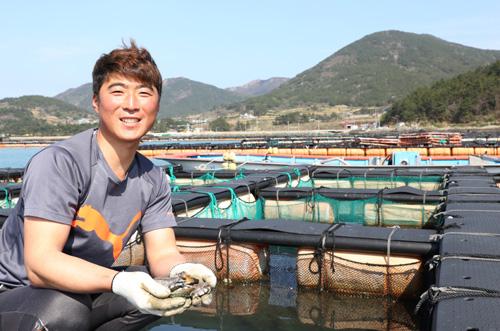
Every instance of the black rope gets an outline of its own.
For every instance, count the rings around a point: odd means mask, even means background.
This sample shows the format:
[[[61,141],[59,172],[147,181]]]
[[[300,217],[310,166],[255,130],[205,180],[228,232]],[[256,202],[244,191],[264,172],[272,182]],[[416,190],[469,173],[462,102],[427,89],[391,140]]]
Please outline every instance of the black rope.
[[[218,273],[221,273],[224,268],[224,261],[222,253],[222,244],[226,244],[226,252],[227,264],[226,277],[222,278],[229,278],[229,269],[230,265],[229,260],[229,247],[233,242],[230,236],[230,231],[232,227],[249,219],[246,217],[231,223],[218,227],[218,235],[216,243],[216,247],[214,255],[214,262],[215,268]],[[226,234],[223,240],[223,233],[226,229]],[[218,257],[220,261],[220,267],[219,267],[217,259]]]
[[[313,256],[309,263],[309,272],[312,274],[318,274],[318,284],[321,284],[322,274],[322,268],[324,260],[324,256],[327,251],[326,242],[327,238],[331,235],[333,240],[332,241],[332,248],[330,266],[333,273],[335,273],[334,264],[335,237],[334,232],[346,223],[335,223],[322,232],[319,242],[313,254]],[[318,270],[315,272],[312,268],[314,262],[318,266]]]
[[[310,190],[310,195],[305,198],[305,209],[306,211],[309,210],[311,211],[312,218],[312,222],[316,221],[315,220],[316,199],[317,194],[317,188],[312,188],[311,192]]]

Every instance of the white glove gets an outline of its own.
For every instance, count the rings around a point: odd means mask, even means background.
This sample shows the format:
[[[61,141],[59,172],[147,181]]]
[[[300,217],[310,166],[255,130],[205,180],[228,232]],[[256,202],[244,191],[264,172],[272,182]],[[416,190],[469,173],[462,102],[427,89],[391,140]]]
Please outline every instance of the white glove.
[[[205,266],[201,264],[195,263],[182,263],[176,265],[172,268],[170,272],[170,276],[174,276],[184,271],[192,277],[198,279],[203,282],[207,283],[211,288],[215,288],[217,281],[217,279],[215,275],[210,269]]]
[[[171,293],[169,289],[155,281],[150,275],[144,272],[119,272],[114,277],[112,283],[112,292],[125,298],[144,314],[150,314],[160,316],[170,316],[181,313],[191,305],[191,300],[181,297],[169,297]]]

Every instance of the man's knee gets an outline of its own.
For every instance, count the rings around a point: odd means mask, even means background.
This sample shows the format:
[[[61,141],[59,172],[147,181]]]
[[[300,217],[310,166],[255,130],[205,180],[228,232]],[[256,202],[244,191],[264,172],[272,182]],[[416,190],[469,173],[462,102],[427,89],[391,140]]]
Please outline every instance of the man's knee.
[[[39,311],[39,318],[50,331],[63,330],[87,331],[89,329],[92,309],[92,303],[89,295],[55,291],[50,291],[47,293],[48,297],[43,300],[46,305],[43,310]]]

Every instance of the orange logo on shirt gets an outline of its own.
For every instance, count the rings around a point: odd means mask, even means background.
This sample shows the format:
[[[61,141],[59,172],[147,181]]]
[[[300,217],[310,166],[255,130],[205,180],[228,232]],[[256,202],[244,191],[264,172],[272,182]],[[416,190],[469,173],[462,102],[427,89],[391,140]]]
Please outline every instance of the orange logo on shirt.
[[[101,240],[110,242],[113,246],[113,253],[115,261],[119,255],[123,247],[123,239],[129,232],[132,226],[140,219],[141,211],[139,211],[133,219],[126,231],[120,235],[113,234],[110,230],[105,218],[99,212],[95,210],[89,205],[85,205],[79,209],[78,216],[84,220],[74,220],[72,224],[73,227],[80,226],[84,230],[89,232],[94,231]]]

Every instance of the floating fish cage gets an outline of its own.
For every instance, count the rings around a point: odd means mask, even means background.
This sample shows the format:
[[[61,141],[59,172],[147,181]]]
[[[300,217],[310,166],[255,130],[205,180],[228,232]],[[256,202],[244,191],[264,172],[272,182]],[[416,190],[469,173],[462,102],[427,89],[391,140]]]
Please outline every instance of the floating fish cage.
[[[214,293],[214,304],[227,309],[226,322],[243,315],[261,314],[258,299],[296,305],[298,317],[303,324],[333,328],[354,328],[424,330],[466,329],[470,330],[500,329],[500,320],[493,312],[500,308],[500,287],[495,277],[500,267],[500,223],[500,169],[495,166],[451,166],[446,169],[411,168],[383,169],[333,167],[317,169],[314,165],[265,170],[187,171],[165,168],[166,173],[172,178],[193,180],[205,176],[201,185],[184,184],[172,185],[172,203],[178,226],[174,228],[179,248],[189,262],[203,263],[211,269],[221,281]],[[114,265],[147,264],[141,235],[136,233],[116,261]],[[230,292],[240,286],[255,289],[252,294]],[[203,314],[215,314],[212,307],[199,307]],[[188,318],[196,312],[188,311],[175,320]],[[362,308],[352,308],[357,300],[363,300]]]
[[[221,281],[243,283],[268,282],[288,288],[301,288],[349,295],[380,296],[414,299],[421,294],[423,284],[428,280],[424,268],[425,259],[437,251],[437,246],[427,239],[441,223],[440,212],[445,198],[440,190],[426,191],[407,185],[380,188],[338,188],[301,185],[318,179],[331,180],[345,178],[346,171],[326,175],[324,171],[317,173],[312,165],[298,168],[284,168],[279,171],[222,171],[220,178],[234,178],[201,186],[185,185],[173,187],[172,202],[178,225],[175,229],[178,247],[187,260],[208,266]],[[387,182],[432,183],[434,188],[443,187],[446,181],[444,173],[399,173],[389,172],[372,174],[366,172],[356,178],[371,180],[382,174]],[[206,175],[198,173],[191,174],[192,178],[199,178]]]

